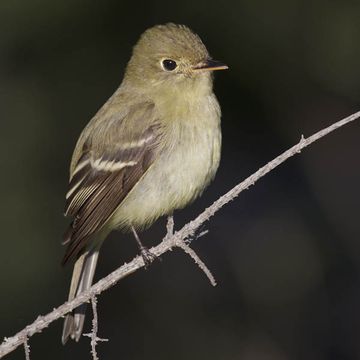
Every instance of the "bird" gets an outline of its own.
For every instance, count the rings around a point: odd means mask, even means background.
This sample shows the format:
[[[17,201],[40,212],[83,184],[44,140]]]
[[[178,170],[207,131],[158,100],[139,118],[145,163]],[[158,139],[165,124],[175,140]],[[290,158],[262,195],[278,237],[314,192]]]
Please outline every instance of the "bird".
[[[221,149],[221,110],[213,89],[213,71],[228,69],[227,65],[212,58],[198,35],[185,25],[168,23],[149,28],[140,37],[133,49],[131,57],[126,67],[121,84],[85,127],[79,137],[71,159],[69,184],[65,204],[65,216],[71,217],[72,221],[64,235],[63,244],[67,245],[62,264],[75,261],[68,299],[70,300],[91,287],[101,245],[111,231],[133,232],[145,264],[149,265],[156,258],[141,242],[138,232],[147,228],[161,216],[171,215],[175,210],[184,208],[202,194],[214,177],[219,165]],[[79,341],[83,330],[86,306],[84,303],[65,316],[61,343],[66,343],[69,338]]]

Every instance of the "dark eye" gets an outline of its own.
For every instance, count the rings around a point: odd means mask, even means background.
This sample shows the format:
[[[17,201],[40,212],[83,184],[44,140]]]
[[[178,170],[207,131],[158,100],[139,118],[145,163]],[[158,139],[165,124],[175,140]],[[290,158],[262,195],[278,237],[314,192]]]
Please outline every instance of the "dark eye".
[[[162,61],[162,65],[165,70],[168,71],[172,71],[177,67],[177,63],[173,60],[169,59],[166,59]]]

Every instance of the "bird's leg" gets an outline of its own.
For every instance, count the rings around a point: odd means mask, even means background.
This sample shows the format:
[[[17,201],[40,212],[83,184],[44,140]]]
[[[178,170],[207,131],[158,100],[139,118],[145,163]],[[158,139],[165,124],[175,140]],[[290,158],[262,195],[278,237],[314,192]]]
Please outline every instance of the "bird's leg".
[[[137,243],[146,268],[156,259],[158,259],[158,257],[154,254],[148,250],[148,248],[143,245],[134,227],[131,224],[131,229],[133,233]]]

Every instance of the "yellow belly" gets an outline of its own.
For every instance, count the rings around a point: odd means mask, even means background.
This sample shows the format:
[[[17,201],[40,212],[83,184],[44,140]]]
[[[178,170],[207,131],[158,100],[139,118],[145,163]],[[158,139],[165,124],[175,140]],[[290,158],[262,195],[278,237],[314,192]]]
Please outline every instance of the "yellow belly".
[[[198,128],[195,123],[182,128],[176,143],[169,146],[162,152],[139,182],[132,190],[115,212],[110,222],[111,228],[126,228],[132,225],[139,228],[143,228],[152,224],[158,217],[172,213],[176,209],[183,208],[201,194],[214,177],[220,161],[221,135],[218,118],[210,119],[209,126]]]

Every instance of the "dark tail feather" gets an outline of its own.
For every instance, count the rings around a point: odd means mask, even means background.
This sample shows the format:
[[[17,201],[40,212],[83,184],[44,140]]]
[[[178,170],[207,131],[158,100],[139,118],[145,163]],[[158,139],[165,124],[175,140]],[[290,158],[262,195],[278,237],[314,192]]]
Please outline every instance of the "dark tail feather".
[[[76,296],[90,288],[93,280],[99,252],[99,247],[95,247],[95,248],[82,254],[77,260],[74,267],[68,300],[72,300]],[[65,344],[69,337],[78,342],[81,336],[85,318],[86,304],[82,304],[71,313],[66,316],[64,323],[62,337],[62,343]]]

